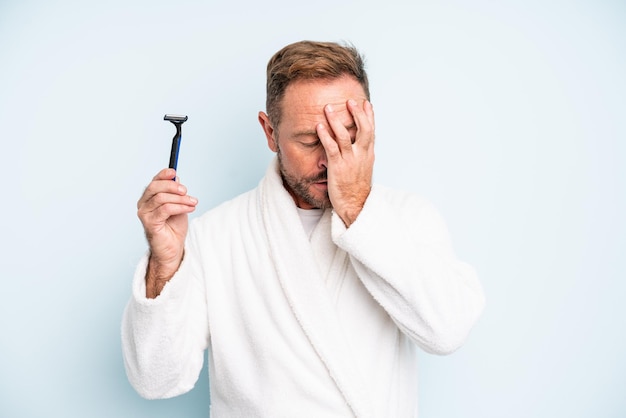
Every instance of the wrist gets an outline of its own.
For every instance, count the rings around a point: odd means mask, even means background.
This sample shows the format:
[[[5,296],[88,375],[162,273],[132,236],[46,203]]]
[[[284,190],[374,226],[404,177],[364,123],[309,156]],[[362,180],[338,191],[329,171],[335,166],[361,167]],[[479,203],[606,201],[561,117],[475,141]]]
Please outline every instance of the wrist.
[[[354,223],[361,212],[363,208],[371,190],[371,185],[367,190],[367,192],[359,196],[354,196],[351,202],[335,208],[336,212],[342,220],[347,229],[353,223]]]
[[[156,257],[151,253],[149,257],[145,280],[146,280],[146,297],[151,298],[156,298],[161,292],[163,288],[178,270],[182,262],[184,255],[184,249],[180,256],[167,260],[163,260]]]

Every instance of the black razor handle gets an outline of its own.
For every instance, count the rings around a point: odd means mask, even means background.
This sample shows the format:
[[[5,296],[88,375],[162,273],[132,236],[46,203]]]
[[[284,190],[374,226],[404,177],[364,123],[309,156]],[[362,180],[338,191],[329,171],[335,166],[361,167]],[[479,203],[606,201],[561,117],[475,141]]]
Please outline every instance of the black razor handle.
[[[176,133],[174,137],[173,137],[169,163],[169,168],[177,169],[178,158],[180,146],[182,139],[182,124],[189,118],[185,115],[179,115],[167,114],[164,116],[164,120],[172,122],[176,128]]]
[[[182,139],[181,128],[179,124],[175,124],[176,126],[176,133],[172,140],[172,145],[170,155],[169,164],[169,168],[177,169],[177,165],[180,145]]]

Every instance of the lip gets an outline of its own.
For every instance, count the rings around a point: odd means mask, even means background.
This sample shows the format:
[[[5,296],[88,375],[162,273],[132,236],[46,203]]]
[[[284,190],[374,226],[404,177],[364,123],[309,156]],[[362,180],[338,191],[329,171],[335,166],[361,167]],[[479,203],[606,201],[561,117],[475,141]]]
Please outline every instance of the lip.
[[[322,189],[327,189],[327,181],[322,181],[320,182],[316,182],[312,184],[317,188]]]

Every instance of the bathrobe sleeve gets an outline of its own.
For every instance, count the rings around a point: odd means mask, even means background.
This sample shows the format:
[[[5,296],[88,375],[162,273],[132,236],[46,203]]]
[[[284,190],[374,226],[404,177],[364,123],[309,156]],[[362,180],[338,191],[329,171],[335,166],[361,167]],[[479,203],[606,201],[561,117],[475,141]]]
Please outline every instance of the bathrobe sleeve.
[[[372,296],[385,310],[401,330],[426,351],[435,354],[448,354],[459,348],[464,342],[483,309],[485,300],[482,288],[472,267],[456,259],[444,221],[430,203],[414,195],[391,191],[379,186],[374,186],[357,220],[347,229],[339,217],[333,213],[332,226],[333,242],[349,254],[353,266],[364,286]]]
[[[165,286],[158,298],[148,299],[145,295],[145,276],[148,259],[146,254],[138,266],[133,281],[132,296],[125,309],[122,324],[122,344],[125,367],[130,383],[141,396],[148,399],[167,398],[179,395],[192,389],[198,378],[204,361],[204,350],[208,347],[209,332],[205,292],[193,237],[190,227],[190,239],[187,240],[184,259],[178,271]]]

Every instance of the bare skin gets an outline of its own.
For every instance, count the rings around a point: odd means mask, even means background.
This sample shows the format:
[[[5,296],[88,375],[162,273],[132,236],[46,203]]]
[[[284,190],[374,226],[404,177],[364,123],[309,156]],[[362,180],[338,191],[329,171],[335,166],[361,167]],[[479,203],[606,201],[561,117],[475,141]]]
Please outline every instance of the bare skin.
[[[172,181],[175,175],[175,170],[167,168],[159,172],[145,190],[137,204],[138,210],[138,216],[142,222],[150,250],[150,258],[146,275],[146,296],[151,299],[159,295],[165,285],[178,269],[184,255],[184,243],[188,228],[188,214],[194,211],[198,202],[196,198],[187,195],[187,189],[178,180]]]
[[[375,128],[373,108],[360,84],[354,78],[346,76],[335,80],[298,81],[288,86],[282,104],[282,117],[279,127],[273,127],[265,113],[259,112],[259,120],[267,138],[269,149],[280,154],[283,176],[301,180],[312,199],[304,199],[288,183],[284,185],[292,196],[297,206],[304,209],[327,206],[332,206],[348,228],[355,221],[370,193],[374,159],[374,132]],[[324,172],[328,179],[311,182],[306,179],[317,179]]]
[[[296,205],[301,208],[332,207],[348,227],[356,220],[370,192],[374,160],[374,115],[372,106],[359,83],[353,78],[347,76],[334,80],[297,81],[287,87],[282,104],[282,117],[280,125],[276,128],[272,126],[267,115],[259,111],[259,121],[264,131],[269,149],[278,153],[285,186],[293,198]],[[146,276],[146,297],[155,299],[178,269],[184,256],[184,244],[188,229],[188,216],[197,206],[197,199],[188,195],[185,186],[171,179],[176,175],[174,169],[164,169],[155,176],[137,203],[139,217],[143,225],[150,250],[150,256]]]

